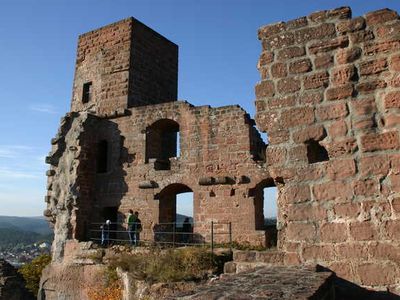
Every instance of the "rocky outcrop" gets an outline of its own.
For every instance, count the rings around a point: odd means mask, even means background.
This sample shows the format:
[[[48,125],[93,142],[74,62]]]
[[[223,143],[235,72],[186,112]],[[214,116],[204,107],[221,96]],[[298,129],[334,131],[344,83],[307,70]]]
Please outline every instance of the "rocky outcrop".
[[[32,294],[27,291],[25,287],[25,282],[21,275],[17,271],[13,266],[6,261],[0,258],[0,300],[27,300],[34,299]]]

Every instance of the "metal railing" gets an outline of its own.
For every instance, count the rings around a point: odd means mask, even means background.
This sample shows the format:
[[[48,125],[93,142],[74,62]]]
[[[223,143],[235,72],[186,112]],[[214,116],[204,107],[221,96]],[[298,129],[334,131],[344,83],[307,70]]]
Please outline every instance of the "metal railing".
[[[145,227],[142,231],[137,231],[129,230],[126,223],[111,222],[108,226],[104,223],[91,223],[90,235],[89,239],[106,247],[117,244],[133,244],[132,235],[137,233],[141,245],[157,245],[173,247],[188,246],[210,246],[213,253],[216,243],[227,244],[232,251],[232,226],[231,222],[219,222],[211,221],[209,222],[197,222],[189,223],[190,227],[181,223],[172,222],[166,223],[158,223],[150,228]],[[144,239],[139,238],[143,233]]]

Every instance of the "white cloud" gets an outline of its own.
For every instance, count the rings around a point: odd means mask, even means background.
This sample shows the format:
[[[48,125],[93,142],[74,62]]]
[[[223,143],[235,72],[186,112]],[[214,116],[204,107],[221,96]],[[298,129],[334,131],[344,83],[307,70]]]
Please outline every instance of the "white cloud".
[[[33,150],[33,148],[28,146],[22,145],[0,145],[0,158],[15,158],[22,154],[27,152]]]
[[[5,168],[0,168],[0,179],[21,179],[25,178],[34,179],[39,178],[43,176],[43,174],[39,174],[39,172],[35,172],[24,170],[12,170]]]
[[[43,113],[52,114],[56,114],[58,113],[56,109],[53,105],[47,104],[43,104],[37,103],[39,104],[34,104],[29,107],[30,109],[30,110]]]

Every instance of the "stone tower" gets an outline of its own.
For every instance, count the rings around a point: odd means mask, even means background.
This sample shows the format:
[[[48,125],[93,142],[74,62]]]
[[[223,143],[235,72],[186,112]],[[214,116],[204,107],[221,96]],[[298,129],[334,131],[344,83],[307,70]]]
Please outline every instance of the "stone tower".
[[[89,111],[99,116],[110,115],[123,112],[127,108],[173,101],[177,99],[178,46],[135,19],[131,17],[90,32],[83,34],[79,37],[71,107],[71,111]]]

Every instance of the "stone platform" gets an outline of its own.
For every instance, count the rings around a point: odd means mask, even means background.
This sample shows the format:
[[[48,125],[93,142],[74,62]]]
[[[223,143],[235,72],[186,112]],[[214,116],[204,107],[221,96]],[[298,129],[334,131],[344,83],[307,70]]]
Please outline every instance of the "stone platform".
[[[252,271],[231,275],[223,275],[221,279],[213,282],[206,286],[202,286],[190,294],[182,295],[171,299],[194,299],[198,300],[203,299],[212,300],[243,299],[241,300],[249,299],[290,300],[295,299],[299,300],[304,299],[321,299],[326,300],[335,299],[333,282],[335,276],[330,272],[316,272],[314,268],[287,266],[277,266],[273,267],[262,267]]]

